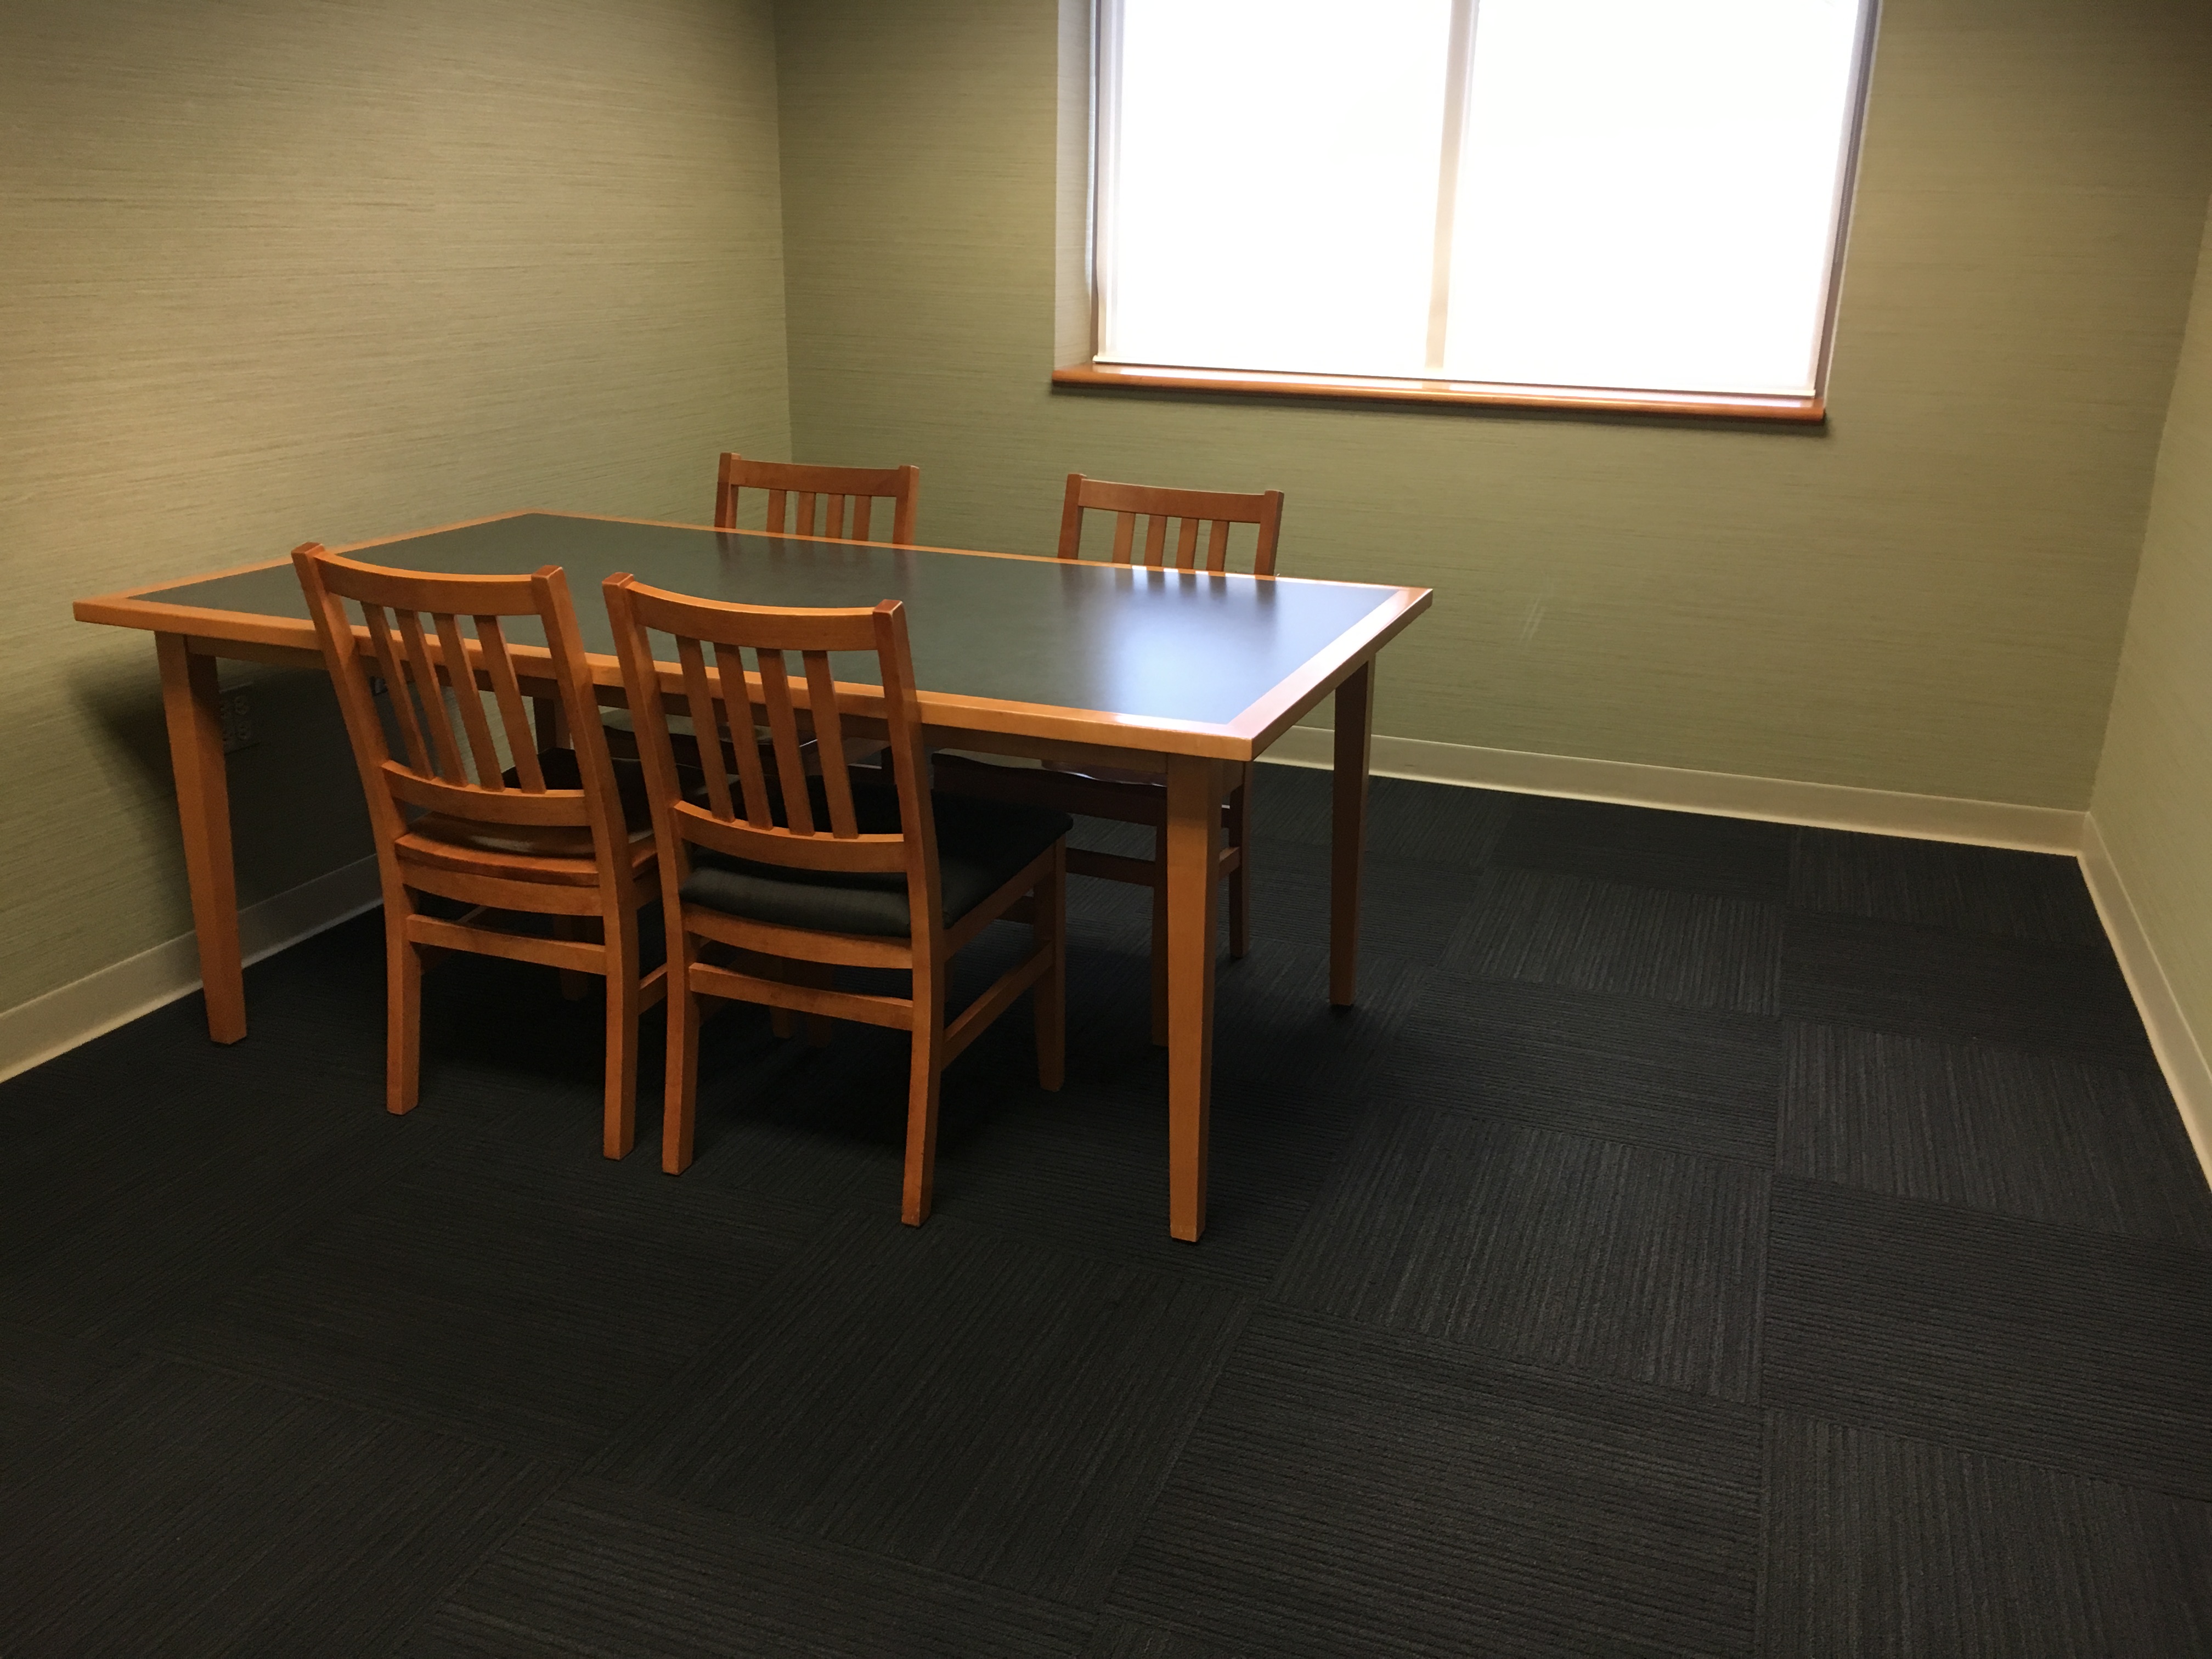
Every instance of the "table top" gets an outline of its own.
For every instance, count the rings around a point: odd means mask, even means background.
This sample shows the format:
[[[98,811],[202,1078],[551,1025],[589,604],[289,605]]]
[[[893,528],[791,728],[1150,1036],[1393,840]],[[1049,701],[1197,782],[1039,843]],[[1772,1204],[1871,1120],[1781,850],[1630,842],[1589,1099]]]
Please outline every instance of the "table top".
[[[337,550],[385,566],[471,574],[518,573],[552,563],[565,569],[586,649],[612,665],[613,640],[597,589],[605,575],[627,570],[647,584],[704,598],[778,606],[866,606],[890,598],[904,603],[926,719],[933,701],[969,709],[1074,711],[1109,726],[1243,739],[1224,749],[1175,742],[1163,747],[1235,754],[1280,728],[1429,603],[1427,590],[1280,577],[1266,578],[856,543],[565,514],[523,513]],[[306,607],[289,560],[192,581],[78,603],[79,617],[215,639],[313,640]],[[838,678],[872,683],[872,659],[838,663]],[[516,643],[543,643],[514,629]]]

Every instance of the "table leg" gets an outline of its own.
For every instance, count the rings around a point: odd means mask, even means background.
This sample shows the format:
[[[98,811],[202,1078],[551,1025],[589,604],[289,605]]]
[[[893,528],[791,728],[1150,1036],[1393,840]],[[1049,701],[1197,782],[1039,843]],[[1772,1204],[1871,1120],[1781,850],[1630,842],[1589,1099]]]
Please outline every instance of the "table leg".
[[[1335,1006],[1355,1005],[1361,868],[1364,851],[1371,740],[1373,664],[1371,658],[1340,684],[1334,696],[1334,731],[1330,928],[1330,1002]]]
[[[1221,780],[1216,762],[1195,757],[1170,756],[1167,773],[1166,843],[1170,1231],[1175,1238],[1195,1243],[1205,1225],[1216,934],[1215,912],[1221,830]]]
[[[155,636],[209,1032],[216,1043],[234,1043],[247,1035],[241,958],[216,666],[213,658],[191,653],[183,635],[161,633]]]

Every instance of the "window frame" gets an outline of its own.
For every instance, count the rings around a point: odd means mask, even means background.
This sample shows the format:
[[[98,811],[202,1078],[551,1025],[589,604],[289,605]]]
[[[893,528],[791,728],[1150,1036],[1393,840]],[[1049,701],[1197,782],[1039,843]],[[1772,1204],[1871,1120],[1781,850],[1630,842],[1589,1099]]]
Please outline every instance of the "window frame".
[[[1088,328],[1085,358],[1054,368],[1051,383],[1065,386],[1419,404],[1446,408],[1571,411],[1612,416],[1650,416],[1818,425],[1825,422],[1850,227],[1857,183],[1881,0],[1864,0],[1850,64],[1847,127],[1832,207],[1814,391],[1797,396],[1678,392],[1646,388],[1533,385],[1423,377],[1360,376],[1098,361],[1107,300],[1103,269],[1112,231],[1109,221],[1119,60],[1118,13],[1124,0],[1089,0],[1088,131],[1083,264]],[[1461,25],[1479,5],[1479,0],[1456,0],[1452,58],[1471,54],[1473,38],[1461,39]],[[1446,118],[1455,126],[1461,102],[1452,96]],[[1463,76],[1466,64],[1460,61],[1445,71]]]

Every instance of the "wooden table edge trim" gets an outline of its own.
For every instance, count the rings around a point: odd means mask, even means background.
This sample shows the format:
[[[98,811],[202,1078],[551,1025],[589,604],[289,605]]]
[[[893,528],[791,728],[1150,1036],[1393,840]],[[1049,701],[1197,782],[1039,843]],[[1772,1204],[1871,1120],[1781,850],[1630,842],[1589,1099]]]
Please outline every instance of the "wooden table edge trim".
[[[1151,570],[1153,567],[1097,560],[1064,561],[1050,555],[1028,555],[988,550],[803,536],[747,529],[726,530],[712,525],[532,508],[466,520],[326,548],[341,555],[518,518],[542,516],[822,544],[1054,564],[1073,563],[1099,569]],[[287,565],[288,556],[252,562],[179,579],[167,579],[73,601],[73,611],[78,620],[109,623],[112,625],[149,627],[151,623],[88,614],[86,608],[143,600],[142,596]],[[1237,572],[1186,571],[1164,566],[1159,574],[1267,582],[1285,581],[1316,585],[1391,587],[1392,584],[1350,582],[1336,579]]]
[[[1328,579],[1287,578],[1329,585],[1369,586],[1389,596],[1285,676],[1271,691],[1228,722],[1206,722],[925,690],[918,695],[925,724],[1232,761],[1251,761],[1356,665],[1344,648],[1346,640],[1359,639],[1353,654],[1371,655],[1430,605],[1432,590],[1376,584],[1328,582]],[[222,655],[204,647],[233,642],[291,652],[318,652],[312,623],[303,619],[250,619],[252,614],[147,600],[139,595],[195,583],[189,581],[112,592],[72,602],[77,621],[187,636],[203,654]],[[619,686],[620,665],[613,656],[593,653],[588,659],[596,684]],[[901,549],[965,556],[1030,558],[952,549]],[[221,574],[234,574],[276,568],[286,562],[274,559]],[[602,515],[562,514],[599,521],[661,525],[662,521],[609,519]],[[351,545],[354,550],[416,538],[408,534]],[[515,514],[465,521],[462,527],[528,514]]]
[[[1253,760],[1360,666],[1429,608],[1433,599],[1433,589],[1400,587],[1395,606],[1381,605],[1334,639],[1226,727],[1243,739],[1250,751],[1233,758]]]

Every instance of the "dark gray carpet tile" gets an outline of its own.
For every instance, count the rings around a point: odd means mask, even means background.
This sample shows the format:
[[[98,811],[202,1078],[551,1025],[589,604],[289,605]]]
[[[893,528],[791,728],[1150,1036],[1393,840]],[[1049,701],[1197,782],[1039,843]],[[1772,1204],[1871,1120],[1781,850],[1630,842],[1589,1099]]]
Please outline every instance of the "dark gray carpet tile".
[[[768,1011],[748,1004],[711,1004],[702,1034],[695,1164],[683,1179],[838,1207],[897,1207],[905,1127],[909,1040],[901,1030],[835,1024],[828,1046],[815,1048],[804,1031],[787,1040],[774,1036]],[[1029,1111],[1054,1098],[1036,1085],[1031,1005],[1022,998],[947,1069],[940,1089],[939,1158],[953,1155],[1010,1112]],[[1077,929],[1070,946],[1069,1062],[1077,1085],[1097,1048],[1087,1035],[1102,1003],[1115,1006],[1116,1023],[1141,1035],[1148,1029],[1148,967],[1127,933],[1104,930],[1114,948],[1097,948],[1096,927]],[[956,962],[950,1005],[957,1011],[1027,951],[1026,927],[992,927]],[[841,986],[904,995],[905,975],[840,974]],[[660,1103],[658,1092],[641,1112],[641,1143],[658,1132]]]
[[[1480,1115],[1604,1139],[1768,1164],[1772,1158],[1783,1063],[1783,1029],[1774,1019],[1440,971],[1427,976],[1414,1007],[1383,1057],[1375,1086],[1385,1092]]]
[[[1154,857],[1157,832],[1152,826],[1078,815],[1068,841],[1071,846],[1140,859]]]
[[[1048,1602],[833,1546],[789,1539],[719,1512],[583,1480],[558,1492],[447,1597],[398,1650],[399,1659],[536,1659],[551,1654],[596,1659],[1074,1659],[1082,1653],[1088,1617]]]
[[[936,1194],[937,1213],[1082,1254],[1256,1290],[1267,1283],[1358,1118],[1370,1081],[1419,996],[1420,970],[1401,959],[1371,952],[1364,965],[1362,1005],[1344,1012],[1328,1006],[1326,951],[1261,939],[1247,959],[1219,969],[1208,1234],[1197,1251],[1167,1237],[1166,1057],[1149,1042],[1148,969],[1140,957],[1123,964],[1122,982],[1089,1008],[1084,1038],[1072,1038],[1068,1081],[1056,1094],[1037,1088],[1025,1009],[1019,1007],[948,1070],[943,1087]],[[703,1063],[699,1161],[684,1178],[726,1188],[794,1195],[878,1215],[892,1213],[899,1195],[908,1047],[903,1034],[841,1026],[829,1050],[772,1041],[763,1022],[751,1030],[763,1061],[757,1073]],[[1073,963],[1077,985],[1097,989],[1078,949]]]
[[[1753,820],[1540,796],[1518,798],[1491,858],[1498,865],[1607,881],[1779,902],[1788,895],[1790,869],[1791,827]]]
[[[1767,1404],[1829,1420],[2024,1460],[2198,1498],[2212,1498],[2212,1255],[2161,1243],[2102,1236],[1783,1177],[1777,1182],[1768,1260],[1761,1396]]]
[[[1443,1340],[1557,1369],[1626,1378],[1739,1401],[1753,1398],[1768,1172],[1740,1164],[1633,1147],[1420,1107],[1396,1109],[1380,1102],[1275,1281],[1276,1298],[1337,1316]]]
[[[63,1406],[105,1380],[116,1369],[119,1356],[110,1345],[16,1324],[0,1322],[0,1385],[25,1399]]]
[[[2093,1063],[2075,1055],[1835,1026],[1791,1024],[1777,1168],[1807,1177],[2100,1231],[2157,1237],[2212,1249],[2212,1197],[2168,1091],[2155,1074]]]
[[[1079,1659],[1241,1659],[1249,1650],[1219,1645],[1168,1629],[1109,1614],[1099,1620]]]
[[[2075,1656],[2185,1656],[2212,1651],[2212,1506],[1938,1445],[1778,1413],[1770,1419],[1767,1443],[1768,1511],[1759,1651],[1771,1659],[2075,1659]]]
[[[1501,868],[1482,877],[1443,961],[1477,977],[1515,980],[1770,1017],[1778,1012],[1784,913],[1779,905],[1735,897],[1599,882],[1572,876]]]
[[[1802,827],[1796,830],[1790,866],[1789,902],[1801,908],[2012,938],[2095,945],[2104,943],[2103,929],[2076,860],[2062,855]]]
[[[1464,871],[1477,868],[1487,859],[1518,797],[1493,791],[1385,777],[1370,778],[1367,839],[1369,854],[1382,860],[1406,861]],[[1333,774],[1324,769],[1264,763],[1256,767],[1252,809],[1254,834],[1262,844],[1297,844],[1327,848],[1333,839]]]
[[[757,1194],[739,1197],[665,1179],[645,1164],[618,1170],[589,1152],[570,1161],[495,1148],[474,1156],[453,1155],[389,1184],[292,1247],[279,1261],[158,1339],[166,1352],[557,1461],[594,1450],[825,1223],[823,1213]]]
[[[271,1040],[221,1048],[209,1042],[196,998],[170,1005],[0,1085],[0,1115],[11,1125],[6,1154],[11,1184],[9,1224],[0,1240],[0,1264],[28,1259],[60,1237],[75,1242],[115,1213],[178,1189],[215,1205],[266,1182],[272,1164],[292,1164],[356,1136],[381,1111],[381,1053],[373,1068],[325,1067],[305,1034],[328,1029],[338,1047],[349,1037],[349,1006],[292,996],[269,1019]],[[380,1036],[381,984],[367,1018]]]
[[[317,1223],[331,1207],[350,1202],[406,1167],[416,1153],[388,1131],[383,1115],[294,1097],[284,1121],[254,1114],[257,1133],[243,1142],[216,1139],[180,1156],[167,1170],[127,1165],[115,1169],[112,1190],[105,1202],[85,1202],[96,1175],[10,1172],[10,1200],[34,1217],[32,1237],[0,1257],[0,1320],[127,1354],[168,1322],[231,1288]]]
[[[1795,911],[1789,917],[1783,953],[1782,1012],[1805,1020],[1907,1031],[1942,1038],[2069,1049],[2146,1070],[2157,1068],[2139,1017],[2110,948],[1982,937],[1901,924]]]
[[[1480,890],[1480,878],[1471,872],[1390,858],[1372,852],[1364,862],[1360,894],[1360,935],[1363,945],[1430,960],[1442,952]],[[1253,853],[1251,934],[1303,945],[1325,945],[1330,938],[1332,865],[1328,848],[1292,842],[1258,846]]]
[[[1473,1358],[1462,1351],[1268,1307],[1256,1312],[1107,1600],[1109,1609],[1273,1656],[1723,1655],[1746,1653],[1752,1634],[1759,1509],[1759,1415],[1749,1408],[1656,1389],[1590,1383]]]
[[[0,1644],[13,1659],[48,1656],[380,1653],[550,1488],[550,1474],[512,1454],[173,1361],[136,1367],[72,1412],[58,1433],[0,1482]]]
[[[915,1231],[884,1216],[852,1216],[792,1265],[722,1337],[634,1418],[593,1468],[605,1478],[749,1517],[802,1536],[848,1545],[1026,1594],[1094,1604],[1127,1547],[1243,1319],[1243,1304],[1216,1289],[991,1237],[940,1215]]]

